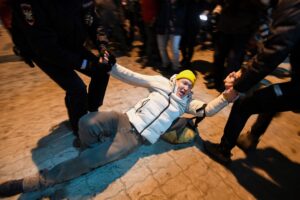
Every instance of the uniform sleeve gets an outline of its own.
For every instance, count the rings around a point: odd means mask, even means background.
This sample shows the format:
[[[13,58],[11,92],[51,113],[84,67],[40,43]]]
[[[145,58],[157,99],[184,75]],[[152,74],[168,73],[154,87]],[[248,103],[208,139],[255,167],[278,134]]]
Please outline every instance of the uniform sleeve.
[[[189,113],[197,116],[202,117],[208,116],[209,117],[214,115],[228,105],[228,103],[222,94],[208,103],[206,104],[205,102],[198,100],[192,100],[190,103],[187,113]]]
[[[241,77],[234,86],[234,89],[240,92],[245,92],[261,80],[270,73],[288,56],[294,45],[299,44],[300,32],[300,11],[297,7],[283,12],[277,13],[278,16],[282,16],[274,20],[273,24],[271,28],[271,34],[264,44],[264,47],[260,53],[258,53],[248,65],[245,71],[244,70]]]

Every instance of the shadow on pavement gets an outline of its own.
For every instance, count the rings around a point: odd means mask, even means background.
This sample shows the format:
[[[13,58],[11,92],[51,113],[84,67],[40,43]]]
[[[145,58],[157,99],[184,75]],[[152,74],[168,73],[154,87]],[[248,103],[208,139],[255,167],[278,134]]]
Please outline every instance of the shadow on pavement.
[[[290,160],[285,156],[275,149],[270,147],[263,149],[258,149],[254,152],[252,152],[244,159],[235,160],[229,165],[227,167],[236,177],[240,184],[253,195],[256,199],[295,199],[299,198],[300,192],[300,164],[294,162]],[[257,173],[257,170],[261,170],[265,172],[268,176],[263,176]]]
[[[0,56],[0,65],[1,63],[14,62],[21,61],[23,60],[19,57],[15,55],[6,55],[4,56]]]
[[[88,199],[104,191],[108,186],[119,178],[120,178],[136,164],[139,159],[156,154],[161,154],[168,151],[185,148],[193,145],[193,143],[176,145],[172,145],[161,140],[158,141],[158,142],[152,145],[144,145],[134,152],[124,158],[95,169],[88,173],[65,183],[58,184],[50,188],[34,192],[26,193],[21,195],[19,199],[41,199],[44,197],[48,197],[51,199]],[[62,162],[71,159],[79,154],[79,151],[72,146],[72,142],[74,137],[67,121],[63,121],[53,129],[46,137],[40,139],[36,148],[32,150],[32,159],[40,170],[45,168],[49,169]],[[144,164],[149,161],[146,159],[142,161]]]
[[[240,184],[242,186],[257,199],[265,200],[274,199],[298,199],[300,194],[300,164],[292,161],[275,149],[270,147],[263,149],[257,149],[257,150],[247,154],[247,158],[234,160],[230,163],[226,164],[219,162],[221,164],[229,170],[236,178]],[[204,150],[203,152],[207,154]],[[217,162],[216,160],[211,158]]]

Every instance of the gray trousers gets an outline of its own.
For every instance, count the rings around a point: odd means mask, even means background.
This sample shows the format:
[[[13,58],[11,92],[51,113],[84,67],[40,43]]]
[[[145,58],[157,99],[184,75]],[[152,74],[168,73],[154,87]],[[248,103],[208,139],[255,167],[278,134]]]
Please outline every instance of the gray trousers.
[[[102,166],[108,163],[124,157],[143,144],[143,139],[141,135],[135,132],[130,123],[126,114],[123,114],[115,112],[92,112],[82,117],[79,122],[79,135],[83,149],[79,155],[79,156],[61,163],[49,170],[43,170],[36,175],[24,178],[23,187],[25,192],[47,187],[75,178],[90,171],[95,168]]]

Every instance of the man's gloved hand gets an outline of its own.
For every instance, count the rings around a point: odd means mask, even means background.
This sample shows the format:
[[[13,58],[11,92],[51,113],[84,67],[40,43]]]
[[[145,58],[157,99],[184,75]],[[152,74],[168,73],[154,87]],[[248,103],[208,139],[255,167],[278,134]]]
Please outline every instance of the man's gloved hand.
[[[109,54],[108,59],[108,63],[111,67],[112,68],[116,63],[116,59],[114,55],[113,54]]]
[[[116,59],[114,55],[110,54],[106,51],[103,56],[104,57],[96,57],[89,60],[85,59],[82,64],[81,69],[90,71],[93,73],[105,73],[109,72],[116,62]]]

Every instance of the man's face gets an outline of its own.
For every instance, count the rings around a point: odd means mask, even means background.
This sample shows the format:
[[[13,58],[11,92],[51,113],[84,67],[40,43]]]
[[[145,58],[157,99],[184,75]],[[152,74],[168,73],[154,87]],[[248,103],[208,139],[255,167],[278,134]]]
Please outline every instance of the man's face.
[[[183,78],[183,79],[176,80],[176,84],[177,88],[176,95],[181,98],[182,98],[191,92],[191,90],[193,86],[191,81],[187,79]]]

